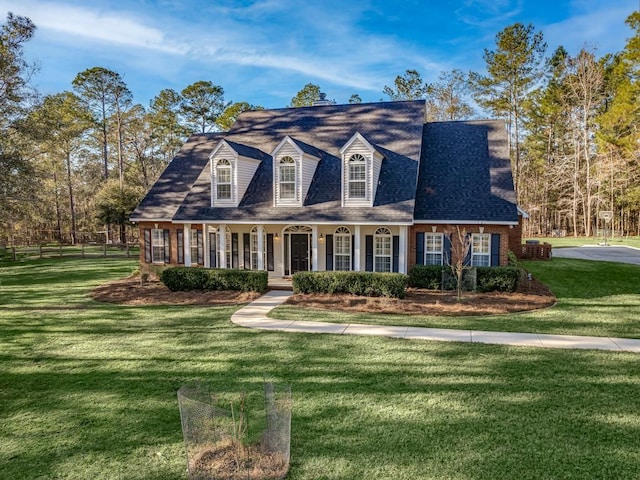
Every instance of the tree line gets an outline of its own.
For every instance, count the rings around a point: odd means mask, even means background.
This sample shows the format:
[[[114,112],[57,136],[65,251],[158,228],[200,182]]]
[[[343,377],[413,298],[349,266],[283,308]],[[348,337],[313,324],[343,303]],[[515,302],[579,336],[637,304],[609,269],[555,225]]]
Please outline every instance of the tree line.
[[[525,224],[525,235],[548,235],[560,231],[575,235],[593,235],[602,227],[601,211],[613,211],[612,228],[623,233],[640,234],[640,167],[638,156],[640,141],[640,13],[635,12],[625,20],[633,33],[621,52],[598,57],[594,49],[585,47],[573,57],[561,46],[549,54],[543,35],[531,25],[514,24],[497,33],[494,48],[483,51],[486,72],[466,72],[456,69],[443,73],[432,83],[425,82],[417,70],[409,69],[381,91],[390,100],[425,99],[427,121],[463,120],[488,115],[506,120],[518,203],[530,215]],[[209,81],[198,81],[179,90],[163,89],[146,106],[136,103],[121,74],[98,66],[76,74],[69,91],[42,96],[29,85],[36,68],[24,58],[23,47],[37,31],[30,19],[9,13],[0,30],[0,175],[0,242],[25,241],[75,243],[106,238],[120,242],[127,242],[128,216],[190,134],[229,130],[241,112],[263,108],[246,102],[225,101],[224,88]],[[291,100],[290,107],[308,106],[321,99],[321,86],[309,82]],[[347,102],[360,103],[362,98],[355,92]]]

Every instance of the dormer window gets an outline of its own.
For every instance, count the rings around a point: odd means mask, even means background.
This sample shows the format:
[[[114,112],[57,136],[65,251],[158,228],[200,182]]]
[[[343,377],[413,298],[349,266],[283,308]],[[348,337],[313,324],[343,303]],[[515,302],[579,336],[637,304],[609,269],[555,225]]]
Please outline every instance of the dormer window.
[[[284,156],[279,163],[279,196],[281,200],[296,200],[296,167],[295,160],[289,156]]]
[[[216,198],[219,200],[232,200],[232,178],[231,163],[226,159],[222,159],[217,162],[216,169],[216,179],[217,193]]]
[[[360,154],[354,154],[349,159],[348,165],[349,171],[348,188],[349,190],[348,195],[350,199],[366,199],[366,158]]]
[[[382,163],[384,156],[367,139],[357,132],[340,150],[342,157],[342,206],[370,207],[374,205]]]
[[[213,151],[210,156],[211,202],[211,207],[237,207],[242,200],[260,164],[262,159],[265,154],[258,149],[226,140],[222,140]]]
[[[273,160],[273,207],[290,207],[294,206],[303,207],[306,198],[317,166],[320,161],[321,153],[314,147],[290,137],[286,136],[271,153]]]

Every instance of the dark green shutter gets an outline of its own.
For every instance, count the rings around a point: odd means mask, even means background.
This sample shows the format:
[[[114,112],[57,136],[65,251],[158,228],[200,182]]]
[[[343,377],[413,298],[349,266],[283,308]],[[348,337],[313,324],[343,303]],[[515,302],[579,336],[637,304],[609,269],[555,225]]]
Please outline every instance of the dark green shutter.
[[[233,233],[231,234],[232,246],[232,263],[231,268],[237,269],[238,267],[238,233]]]
[[[393,236],[392,239],[392,272],[396,272],[396,274],[399,270],[399,236]]]
[[[164,252],[164,263],[169,264],[170,262],[170,231],[169,229],[165,229],[163,230]]]
[[[274,235],[272,234],[267,234],[267,270],[270,271],[274,271]]]
[[[463,263],[466,267],[471,265],[472,251],[472,235],[468,233],[467,233],[464,238],[465,246],[467,247],[465,253],[465,255]]]
[[[176,231],[177,235],[177,263],[180,264],[184,264],[184,230],[180,229]]]
[[[373,271],[374,256],[373,251],[373,235],[365,235],[365,255],[366,259],[365,264],[365,271]]]
[[[354,270],[355,260],[355,235],[352,235],[351,240],[351,270]]]
[[[145,262],[148,263],[152,263],[151,240],[151,230],[149,229],[144,229],[143,232],[144,244],[144,248]]]
[[[209,233],[209,255],[210,259],[209,263],[211,268],[217,268],[217,262],[218,258],[217,251],[217,234],[213,233]]]
[[[248,233],[243,233],[243,241],[244,263],[244,268],[246,269],[250,269],[251,267],[251,263],[250,240],[250,234]]]
[[[445,265],[451,265],[451,236],[447,234],[443,234],[443,247],[444,253],[443,251],[444,256],[443,261]]]
[[[200,265],[204,265],[203,237],[203,233],[202,230],[197,230],[197,259],[196,263]]]
[[[500,266],[500,234],[491,234],[491,266]]]
[[[326,271],[330,271],[334,269],[333,262],[333,235],[329,234],[330,235],[326,235]]]
[[[416,265],[423,265],[425,257],[425,232],[416,232]]]

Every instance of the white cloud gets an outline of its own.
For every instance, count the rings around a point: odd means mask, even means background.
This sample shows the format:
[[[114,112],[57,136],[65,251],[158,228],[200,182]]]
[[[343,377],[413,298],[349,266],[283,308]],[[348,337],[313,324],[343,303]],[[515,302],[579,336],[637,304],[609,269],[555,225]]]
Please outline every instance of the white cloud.
[[[5,0],[0,0],[0,7],[31,18],[51,46],[57,46],[62,55],[91,55],[91,64],[106,56],[111,59],[121,57],[128,68],[143,67],[148,75],[166,74],[167,68],[179,76],[179,65],[199,68],[204,72],[225,70],[226,75],[236,67],[258,67],[268,71],[291,72],[315,81],[322,80],[339,86],[368,91],[381,91],[389,70],[399,75],[407,68],[425,68],[439,71],[445,69],[412,47],[408,47],[394,37],[360,31],[356,21],[361,12],[358,4],[342,9],[338,17],[332,9],[326,11],[314,4],[302,5],[292,12],[286,12],[286,6],[280,0],[262,0],[245,7],[222,7],[218,4],[204,5],[193,19],[194,9],[166,1],[161,5],[125,3],[122,8],[138,8],[138,11],[109,8],[92,2],[72,5],[72,0],[22,0],[18,7]],[[283,80],[293,75],[282,75]]]
[[[575,54],[582,46],[596,47],[600,54],[618,52],[626,39],[631,36],[631,31],[624,23],[625,19],[633,12],[633,7],[626,1],[627,5],[614,7],[610,5],[598,10],[592,10],[571,17],[564,21],[542,27],[545,39],[552,49],[562,44],[571,54]]]

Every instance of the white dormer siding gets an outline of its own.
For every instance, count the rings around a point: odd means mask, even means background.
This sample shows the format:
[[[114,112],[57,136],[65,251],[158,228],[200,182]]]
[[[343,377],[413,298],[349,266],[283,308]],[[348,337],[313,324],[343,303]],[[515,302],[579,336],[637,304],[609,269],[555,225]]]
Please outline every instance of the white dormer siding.
[[[342,206],[373,206],[375,198],[383,159],[383,155],[379,152],[360,134],[356,132],[340,151],[342,158]]]
[[[249,185],[260,163],[260,160],[243,156],[238,154],[233,147],[223,140],[219,143],[210,156],[211,186],[211,207],[237,207],[244,196]]]
[[[274,206],[303,206],[320,158],[304,151],[288,136],[272,151],[273,163],[273,176]]]

